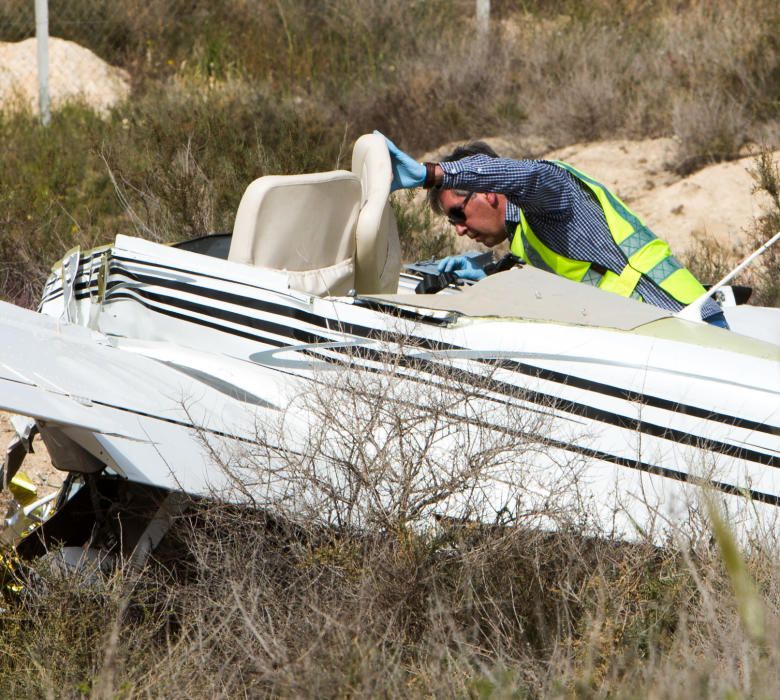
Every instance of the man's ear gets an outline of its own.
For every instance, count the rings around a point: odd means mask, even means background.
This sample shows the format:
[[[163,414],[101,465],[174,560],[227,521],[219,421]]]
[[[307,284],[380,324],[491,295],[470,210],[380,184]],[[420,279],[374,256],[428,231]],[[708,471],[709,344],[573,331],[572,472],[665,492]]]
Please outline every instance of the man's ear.
[[[498,205],[499,199],[497,194],[492,192],[486,192],[484,194],[486,202],[493,208],[496,208]]]

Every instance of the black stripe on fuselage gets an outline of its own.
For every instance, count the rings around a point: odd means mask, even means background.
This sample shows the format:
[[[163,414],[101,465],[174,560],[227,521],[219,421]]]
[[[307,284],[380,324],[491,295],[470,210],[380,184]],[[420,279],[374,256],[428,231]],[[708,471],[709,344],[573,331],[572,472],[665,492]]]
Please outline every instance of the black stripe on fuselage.
[[[780,427],[731,415],[714,412],[704,408],[676,402],[647,394],[643,394],[576,376],[542,368],[516,360],[501,358],[495,360],[474,358],[478,361],[497,363],[507,369],[554,382],[632,402],[636,402],[652,407],[774,435],[780,434]],[[398,334],[341,321],[330,321],[322,316],[269,301],[262,301],[254,298],[167,279],[158,278],[122,270],[122,274],[140,282],[168,288],[272,314],[295,319],[313,325],[344,333],[372,339],[385,339],[389,342],[397,341]],[[463,347],[419,337],[405,338],[404,343],[436,351],[465,350]],[[425,321],[430,326],[431,318],[414,315],[411,320]]]
[[[671,479],[679,482],[706,485],[726,494],[741,496],[759,502],[774,506],[780,506],[780,497],[751,489],[735,487],[734,485],[712,480],[701,480],[687,473],[660,466],[623,457],[581,446],[554,440],[546,436],[540,436],[497,426],[489,426],[493,429],[508,435],[538,440],[541,444],[620,466]],[[202,431],[220,438],[229,439],[248,444],[257,444],[256,438],[248,438],[213,429],[199,427],[187,422],[93,399],[93,404],[124,413],[149,418],[190,430]],[[284,452],[301,456],[300,452],[285,446]],[[10,378],[0,378],[0,382],[7,381],[12,383],[27,384]]]
[[[655,407],[661,409],[734,425],[746,429],[777,434],[777,428],[760,423],[722,414],[627,390],[505,358],[496,360],[473,358],[477,361],[561,384]],[[115,271],[143,284],[152,284],[266,312],[273,315],[291,318],[327,329],[333,323],[337,332],[393,342],[395,334],[339,321],[331,322],[324,317],[287,306],[177,281],[129,272],[118,265]],[[560,410],[576,413],[595,420],[625,427],[630,423],[632,429],[686,444],[697,444],[728,455],[755,456],[753,461],[778,466],[778,458],[741,447],[704,439],[686,432],[674,430],[646,422],[635,422],[623,416],[539,393],[536,402],[543,402]],[[217,317],[240,326],[247,326],[256,331],[270,333],[304,343],[313,344],[329,340],[315,333],[251,317],[140,289],[135,287],[129,299],[140,295],[161,304],[167,304],[208,316]],[[150,309],[246,338],[264,341],[277,347],[283,347],[284,343],[232,328],[228,329],[220,324],[190,317],[185,314],[173,314],[147,304]],[[422,338],[413,338],[411,344],[433,350],[461,350],[465,348]],[[125,286],[120,282],[109,282],[109,289],[114,290]],[[387,361],[387,353],[377,356],[377,361]],[[110,298],[117,298],[119,294],[113,291]],[[404,343],[410,344],[410,338],[404,337]],[[365,348],[360,348],[363,353],[370,352]],[[421,360],[416,358],[417,368]]]
[[[474,358],[477,362],[485,362],[527,375],[651,407],[735,426],[745,429],[776,435],[780,433],[780,428],[756,421],[719,413],[699,407],[680,403],[647,394],[643,394],[576,376],[538,367],[516,360],[501,358],[496,359]],[[139,282],[164,287],[279,316],[290,318],[338,332],[378,340],[396,342],[400,336],[385,330],[378,330],[341,321],[330,321],[322,316],[276,303],[166,279],[162,279],[124,271],[125,275]],[[209,315],[230,314],[224,318],[236,324],[257,327],[252,317],[198,305],[194,302],[179,300],[174,297],[167,297],[171,305],[182,306],[194,304],[190,309]],[[403,337],[405,344],[437,351],[464,350],[462,347],[418,337]],[[280,333],[286,326],[274,324],[276,335],[290,335],[297,340],[310,343],[326,340],[315,335],[298,335],[299,331],[292,329]],[[157,295],[155,300],[166,304],[164,295]]]
[[[780,458],[759,451],[706,438],[680,430],[658,425],[647,421],[637,420],[606,410],[539,392],[520,389],[515,385],[494,379],[487,380],[476,373],[448,367],[445,371],[465,382],[475,385],[505,396],[516,396],[520,390],[523,399],[529,402],[625,429],[633,430],[653,436],[774,467],[780,466]],[[168,303],[174,306],[210,317],[214,317],[261,332],[293,338],[299,342],[310,344],[333,341],[312,331],[293,328],[276,323],[246,316],[238,313],[201,305],[196,302],[174,298],[145,290],[122,288],[122,292],[112,293],[112,298],[119,296],[133,298],[137,295],[162,304]],[[423,358],[402,356],[398,358],[395,353],[358,346],[352,346],[347,348],[332,348],[331,352],[347,355],[385,364],[395,361],[406,367],[431,374],[442,374],[442,364]],[[177,318],[219,329],[219,325],[177,313]],[[524,364],[525,374],[535,374],[531,366]],[[168,313],[165,309],[146,305],[162,313]],[[237,329],[223,327],[222,331],[232,333]],[[317,354],[320,360],[334,362],[327,357]],[[238,332],[244,337],[262,338]],[[283,343],[276,341],[272,345],[283,347]],[[556,373],[559,378],[568,376]],[[121,288],[121,282],[113,288]],[[385,332],[383,339],[389,338]]]

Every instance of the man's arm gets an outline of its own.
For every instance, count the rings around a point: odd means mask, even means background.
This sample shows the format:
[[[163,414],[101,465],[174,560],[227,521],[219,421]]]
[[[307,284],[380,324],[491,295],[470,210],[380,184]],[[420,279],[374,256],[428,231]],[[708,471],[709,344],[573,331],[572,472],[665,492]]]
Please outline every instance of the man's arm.
[[[527,213],[566,214],[572,206],[575,187],[565,170],[548,161],[495,158],[484,155],[475,155],[456,161],[437,164],[442,173],[440,183],[443,188],[498,193],[505,195]]]
[[[480,155],[470,156],[459,160],[440,163],[419,163],[402,151],[391,141],[385,137],[390,155],[393,177],[391,191],[404,188],[441,186],[446,189],[461,189],[479,192],[492,192],[506,195],[509,200],[528,213],[543,213],[548,216],[564,217],[569,215],[576,192],[576,187],[565,170],[548,161],[530,160],[516,160]]]

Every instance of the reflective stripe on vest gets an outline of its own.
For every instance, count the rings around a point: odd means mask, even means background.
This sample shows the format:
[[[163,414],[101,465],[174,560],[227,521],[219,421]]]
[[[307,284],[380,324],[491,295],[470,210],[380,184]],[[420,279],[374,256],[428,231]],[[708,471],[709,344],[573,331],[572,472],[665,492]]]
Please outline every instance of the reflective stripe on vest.
[[[604,213],[608,227],[613,239],[626,258],[627,264],[619,275],[608,270],[601,274],[593,269],[591,262],[573,259],[557,254],[539,240],[531,228],[521,210],[521,220],[518,225],[510,247],[511,252],[531,265],[560,275],[572,280],[584,282],[627,297],[639,298],[635,288],[643,274],[670,296],[686,306],[706,291],[692,274],[673,256],[667,243],[656,237],[622,201],[598,182],[567,164],[557,161],[555,163],[570,173],[589,188],[595,195]]]

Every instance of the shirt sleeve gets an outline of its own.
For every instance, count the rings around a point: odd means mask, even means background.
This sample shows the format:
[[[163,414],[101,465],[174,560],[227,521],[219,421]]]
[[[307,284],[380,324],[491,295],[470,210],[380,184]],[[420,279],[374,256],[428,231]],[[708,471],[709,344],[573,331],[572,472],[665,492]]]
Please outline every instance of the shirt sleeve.
[[[480,154],[449,162],[440,163],[443,173],[442,187],[446,189],[461,189],[480,192],[493,192],[503,194],[526,213],[543,213],[548,216],[563,218],[570,214],[574,196],[574,185],[566,171],[550,161],[534,160],[516,160],[492,157]]]

